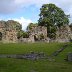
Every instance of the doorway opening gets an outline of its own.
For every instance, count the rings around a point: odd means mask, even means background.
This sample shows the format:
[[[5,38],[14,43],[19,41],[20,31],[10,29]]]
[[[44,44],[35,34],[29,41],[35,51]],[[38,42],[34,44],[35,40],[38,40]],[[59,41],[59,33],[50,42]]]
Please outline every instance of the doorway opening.
[[[2,39],[2,33],[0,31],[0,42]]]

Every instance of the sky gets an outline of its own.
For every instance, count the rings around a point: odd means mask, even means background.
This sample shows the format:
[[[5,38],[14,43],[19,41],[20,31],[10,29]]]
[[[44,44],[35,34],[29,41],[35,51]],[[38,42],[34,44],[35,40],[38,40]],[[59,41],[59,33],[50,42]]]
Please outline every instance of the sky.
[[[72,21],[72,0],[0,0],[0,20],[13,20],[18,21],[21,25],[22,23],[22,29],[25,30],[26,30],[26,28],[29,24],[29,23],[33,22],[34,23],[38,22],[40,11],[40,9],[43,4],[47,4],[52,3],[59,7],[60,8],[66,13],[64,14],[70,15],[70,19],[69,17],[71,23]]]

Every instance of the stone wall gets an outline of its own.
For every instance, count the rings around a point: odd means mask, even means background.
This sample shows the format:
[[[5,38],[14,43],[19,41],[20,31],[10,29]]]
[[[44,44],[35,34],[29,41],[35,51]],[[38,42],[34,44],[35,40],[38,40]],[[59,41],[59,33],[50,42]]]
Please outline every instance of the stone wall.
[[[69,26],[68,25],[64,25],[66,26],[63,26],[57,29],[56,36],[56,41],[59,42],[69,42],[72,38],[72,34]]]
[[[53,40],[47,37],[47,27],[41,26],[36,25],[34,26],[30,29],[28,29],[29,37],[30,38],[25,38],[21,37],[19,40],[17,37],[18,30],[19,32],[21,29],[21,25],[17,22],[10,20],[9,21],[5,22],[7,21],[0,21],[0,42],[7,43],[11,43],[24,42],[24,43],[27,42],[27,43],[30,42],[28,43],[32,42],[30,43],[39,42],[49,42],[47,43],[52,42],[67,42],[72,41],[72,27],[70,27],[67,25],[63,26],[59,28],[57,28],[56,37],[57,38]]]
[[[43,26],[35,26],[37,27],[33,27],[29,34],[30,34],[29,38],[31,38],[29,39],[33,41],[31,42],[38,41],[46,41],[47,37],[47,28]]]
[[[39,42],[48,42],[46,43],[53,42],[70,42],[70,41],[72,38],[72,33],[70,27],[68,25],[64,25],[66,26],[63,26],[59,28],[57,28],[56,37],[56,39],[51,39],[47,37],[47,28],[43,26],[35,26],[30,29],[32,30],[28,30],[29,32],[29,38],[22,38],[21,37],[20,42],[32,42],[30,43]],[[41,37],[42,37],[42,38],[41,39]]]
[[[0,42],[5,43],[17,43],[18,39],[17,38],[17,30],[18,32],[16,25],[17,27],[17,23],[18,25],[20,24],[14,21],[10,20],[6,22],[4,21],[0,21]]]
[[[23,42],[28,42],[26,43],[30,42],[28,43],[41,42],[49,42],[49,40],[47,36],[47,28],[43,26],[35,26],[31,28],[31,30],[28,29],[29,34],[29,38],[20,38],[20,40],[18,41]]]
[[[11,43],[16,43],[18,39],[17,38],[17,32],[13,30],[9,31],[6,31],[6,37],[4,41],[4,42]]]

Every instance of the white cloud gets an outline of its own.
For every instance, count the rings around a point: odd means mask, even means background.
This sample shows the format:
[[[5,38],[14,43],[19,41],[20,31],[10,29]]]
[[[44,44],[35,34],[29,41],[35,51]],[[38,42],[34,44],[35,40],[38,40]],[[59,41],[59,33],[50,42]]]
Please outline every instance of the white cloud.
[[[70,14],[72,19],[72,0],[0,0],[0,13],[5,14],[13,13],[14,12],[21,9],[22,7],[25,8],[23,7],[28,7],[32,5],[34,5],[39,8],[40,8],[42,4],[51,3],[57,4],[56,5],[64,10],[66,14]]]
[[[23,6],[29,6],[33,4],[34,5],[40,6],[41,5],[45,3],[48,3],[50,1],[48,0],[15,0],[15,3],[21,5],[23,4]]]
[[[58,6],[62,8],[67,14],[68,10],[69,12],[72,6],[72,0],[0,0],[0,13],[11,13],[16,11],[22,8],[23,7],[29,7],[30,5],[34,5],[40,8],[42,4],[49,3],[54,3]]]
[[[22,25],[22,30],[26,30],[26,29],[30,22],[31,23],[33,22],[29,19],[25,19],[24,17],[19,17],[21,18],[17,18],[11,19],[17,21]]]
[[[29,7],[30,5],[34,5],[39,6],[43,4],[48,2],[48,0],[0,0],[0,13],[5,14],[13,13],[14,12],[22,8],[23,7]]]
[[[68,11],[72,11],[71,7],[72,9],[72,0],[15,0],[15,2],[18,6],[18,4],[24,6],[22,7],[26,7],[29,6],[33,4],[40,8],[42,4],[50,3],[54,3],[55,4],[59,7],[63,9],[65,12],[65,13],[69,14],[70,12]],[[71,14],[72,16],[72,13]]]

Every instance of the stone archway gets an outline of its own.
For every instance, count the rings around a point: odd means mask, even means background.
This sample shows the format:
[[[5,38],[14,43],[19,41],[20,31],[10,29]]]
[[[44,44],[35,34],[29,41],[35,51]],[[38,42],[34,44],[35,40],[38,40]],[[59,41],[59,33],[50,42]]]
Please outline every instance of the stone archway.
[[[2,39],[2,33],[0,31],[0,42]]]
[[[37,41],[38,41],[38,38],[35,34],[34,36],[34,40]]]

